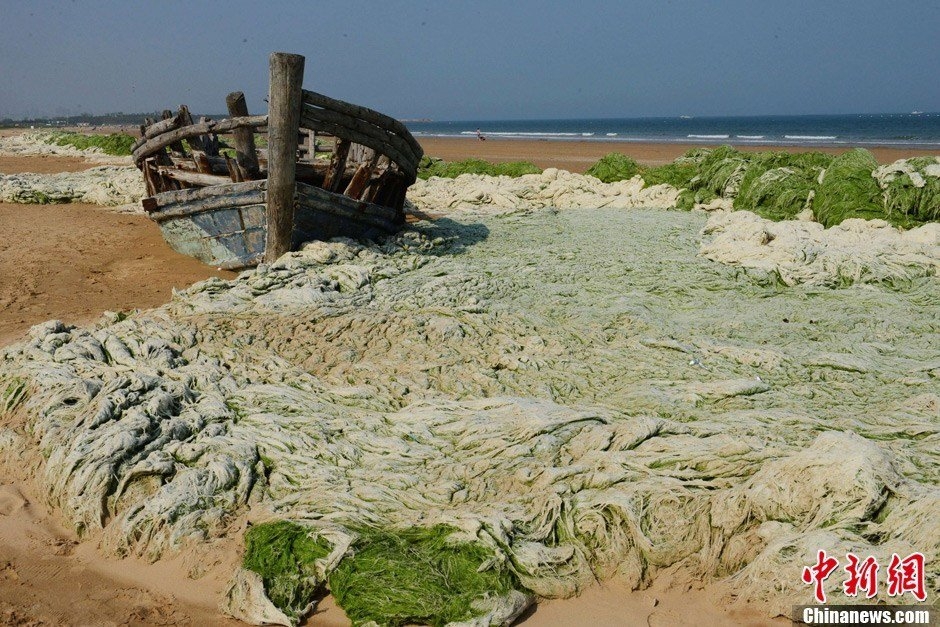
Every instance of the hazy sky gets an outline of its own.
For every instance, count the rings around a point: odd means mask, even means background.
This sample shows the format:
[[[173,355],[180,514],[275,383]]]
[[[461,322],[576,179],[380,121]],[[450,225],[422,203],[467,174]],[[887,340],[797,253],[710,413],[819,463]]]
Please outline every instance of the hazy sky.
[[[859,0],[565,1],[492,0],[416,2],[308,1],[304,2],[94,1],[53,2],[0,0],[0,117],[153,111],[186,103],[196,112],[223,112],[227,92],[244,90],[252,113],[265,110],[269,53],[276,50],[306,55],[305,87],[405,118],[468,119],[734,115],[940,111],[940,2]]]

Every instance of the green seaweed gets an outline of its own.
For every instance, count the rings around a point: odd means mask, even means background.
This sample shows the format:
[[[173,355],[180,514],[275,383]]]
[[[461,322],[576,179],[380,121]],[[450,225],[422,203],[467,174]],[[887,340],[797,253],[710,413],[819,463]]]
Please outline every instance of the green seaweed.
[[[718,196],[731,197],[736,193],[741,180],[750,162],[750,156],[736,150],[730,146],[725,145],[717,147],[702,155],[701,161],[699,162],[697,174],[689,183],[694,190],[704,189]]]
[[[708,149],[692,149],[671,163],[655,167],[646,167],[641,171],[641,175],[646,185],[668,184],[679,189],[689,189],[693,178],[697,177],[702,159],[708,154]]]
[[[754,153],[742,180],[733,205],[735,209],[752,211],[768,219],[777,220],[794,219],[804,208],[811,207],[818,185],[819,175],[831,164],[833,156],[817,152],[791,153],[770,151]]]
[[[101,149],[106,154],[118,156],[126,156],[131,154],[131,147],[136,141],[135,137],[122,133],[116,133],[105,135],[94,134],[89,135],[71,132],[54,132],[49,136],[47,143],[63,146],[72,146],[78,149],[83,150],[94,147]]]
[[[621,153],[614,152],[608,154],[602,158],[587,170],[586,174],[594,177],[606,183],[630,179],[640,173],[641,167],[634,159]]]
[[[586,172],[606,183],[621,180],[640,174],[646,186],[668,184],[680,190],[675,208],[688,210],[719,197],[732,199],[734,209],[751,211],[771,220],[793,219],[806,208],[812,209],[817,220],[827,227],[841,223],[846,218],[884,219],[897,226],[908,228],[929,221],[940,220],[940,176],[936,175],[940,157],[919,157],[906,160],[897,170],[881,177],[881,188],[873,172],[879,166],[871,153],[863,149],[857,149],[837,157],[818,152],[791,153],[780,151],[746,153],[729,146],[693,149],[669,164],[656,167],[642,166],[628,156],[618,153],[609,153]]]
[[[882,219],[886,218],[881,191],[871,172],[879,165],[870,151],[859,148],[836,157],[827,169],[813,201],[813,210],[817,221],[828,227],[839,224],[847,218]]]
[[[689,211],[693,209],[696,204],[707,204],[719,196],[708,189],[699,189],[695,190],[689,189],[683,189],[678,196],[676,204],[677,209]]]
[[[912,166],[920,180],[916,183],[909,173],[898,173],[891,178],[883,189],[883,196],[888,221],[940,221],[940,177],[925,173],[927,166],[940,166],[940,160],[935,157],[916,157],[907,160],[907,165]]]
[[[245,534],[245,552],[243,564],[245,568],[261,575],[266,594],[273,604],[291,618],[298,618],[310,603],[321,584],[316,579],[315,561],[329,555],[330,547],[324,540],[311,538],[310,529],[289,521],[279,521],[251,526]]]
[[[28,396],[28,388],[24,379],[13,377],[7,384],[4,390],[0,396],[0,414],[10,413],[16,409]]]
[[[507,594],[511,590],[521,588],[515,576],[509,571],[496,565],[491,566],[493,552],[478,544],[454,544],[450,540],[453,529],[443,524],[432,528],[414,528],[393,533],[380,531],[363,534],[354,556],[345,558],[329,577],[330,590],[353,624],[358,626],[373,620],[380,625],[397,626],[415,623],[438,626],[471,618],[477,613],[472,606],[474,600],[487,596]]]
[[[455,178],[462,174],[478,174],[492,176],[508,176],[514,178],[528,174],[538,174],[543,171],[530,162],[491,163],[478,159],[468,159],[457,162],[449,162],[424,156],[419,164],[418,177],[422,179],[427,179],[433,176],[444,178]]]

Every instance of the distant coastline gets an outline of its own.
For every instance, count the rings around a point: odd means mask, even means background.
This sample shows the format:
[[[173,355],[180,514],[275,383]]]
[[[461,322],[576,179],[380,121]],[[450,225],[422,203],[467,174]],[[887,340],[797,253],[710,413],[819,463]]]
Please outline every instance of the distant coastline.
[[[848,146],[914,148],[940,151],[940,113],[898,113],[890,114],[809,115],[805,116],[754,116],[631,118],[570,119],[560,120],[509,120],[411,121],[405,123],[416,137],[475,138],[478,127],[487,138],[498,139],[560,141],[594,141],[636,143],[674,143],[712,145],[719,143],[738,145],[819,146],[842,147]]]

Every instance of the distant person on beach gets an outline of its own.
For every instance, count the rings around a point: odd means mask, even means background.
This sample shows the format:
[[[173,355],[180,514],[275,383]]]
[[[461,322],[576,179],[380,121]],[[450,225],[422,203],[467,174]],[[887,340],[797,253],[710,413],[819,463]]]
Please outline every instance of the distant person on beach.
[[[479,128],[476,130],[476,134],[480,142],[481,141],[486,141],[486,137],[482,134],[480,129]]]

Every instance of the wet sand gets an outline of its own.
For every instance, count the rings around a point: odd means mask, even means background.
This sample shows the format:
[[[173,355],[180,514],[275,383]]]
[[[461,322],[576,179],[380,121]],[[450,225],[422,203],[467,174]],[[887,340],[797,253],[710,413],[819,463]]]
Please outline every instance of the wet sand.
[[[595,141],[569,141],[488,139],[482,142],[475,138],[435,138],[421,137],[420,141],[426,155],[450,161],[475,158],[493,162],[528,161],[543,169],[552,167],[582,174],[602,157],[612,152],[620,152],[636,159],[639,163],[649,165],[662,165],[671,162],[692,148],[702,148],[703,144],[646,143]],[[936,154],[930,151],[912,149],[872,148],[871,152],[880,163],[891,163],[898,159]],[[742,150],[752,152],[767,150],[780,150],[788,152],[805,152],[810,150],[833,154],[842,154],[852,148],[775,146],[764,145],[760,146],[736,146]]]

